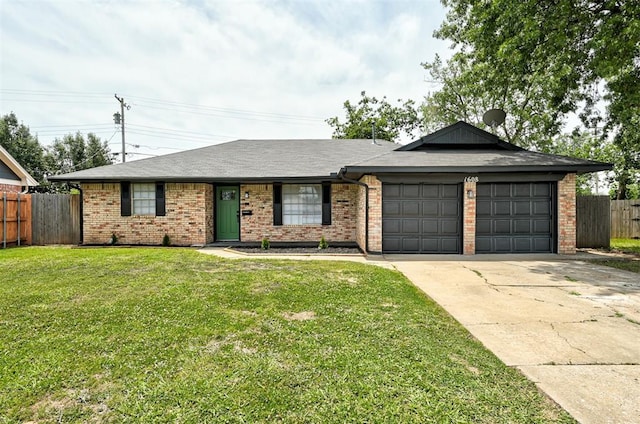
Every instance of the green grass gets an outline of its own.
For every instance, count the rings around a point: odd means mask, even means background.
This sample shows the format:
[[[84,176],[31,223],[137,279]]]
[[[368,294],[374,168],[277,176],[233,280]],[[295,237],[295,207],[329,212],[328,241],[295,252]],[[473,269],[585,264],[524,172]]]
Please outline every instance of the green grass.
[[[611,239],[610,246],[612,250],[617,250],[625,253],[629,253],[636,254],[640,255],[640,239]]]
[[[640,273],[640,239],[611,239],[610,246],[610,250],[639,256],[635,259],[623,258],[616,258],[591,261],[589,262],[596,264],[608,266],[620,269],[637,273]]]
[[[590,263],[612,267],[619,269],[633,272],[640,273],[640,260],[620,259],[600,259],[589,261]]]
[[[231,262],[185,249],[100,248],[96,249],[35,248],[0,250],[0,422],[238,422],[336,423],[351,422],[466,422],[470,423],[573,422],[570,416],[549,401],[517,371],[504,365],[440,308],[395,271],[353,263],[239,260]]]

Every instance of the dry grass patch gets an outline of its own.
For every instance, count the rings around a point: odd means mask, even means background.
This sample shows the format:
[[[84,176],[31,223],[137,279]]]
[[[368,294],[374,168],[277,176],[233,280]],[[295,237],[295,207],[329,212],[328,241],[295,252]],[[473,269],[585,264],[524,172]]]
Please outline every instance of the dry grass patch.
[[[303,321],[312,320],[316,318],[316,316],[315,312],[311,311],[303,311],[301,312],[295,313],[287,312],[283,313],[283,317],[288,320],[291,321]]]

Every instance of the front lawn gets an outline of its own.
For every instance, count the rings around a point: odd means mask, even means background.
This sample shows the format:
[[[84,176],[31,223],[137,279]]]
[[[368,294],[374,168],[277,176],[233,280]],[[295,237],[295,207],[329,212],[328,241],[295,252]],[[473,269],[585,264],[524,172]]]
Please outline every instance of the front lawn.
[[[0,422],[285,422],[289,423],[346,422],[467,422],[471,423],[574,422],[568,415],[545,398],[520,373],[505,366],[450,317],[397,272],[355,263],[240,260],[228,261],[185,249],[101,248],[97,249],[33,248],[0,250]]]

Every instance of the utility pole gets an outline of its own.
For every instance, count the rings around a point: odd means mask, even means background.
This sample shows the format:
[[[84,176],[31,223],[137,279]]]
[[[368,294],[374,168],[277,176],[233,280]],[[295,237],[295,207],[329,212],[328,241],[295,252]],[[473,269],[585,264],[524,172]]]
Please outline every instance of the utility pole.
[[[115,98],[119,101],[121,108],[121,112],[119,115],[118,113],[114,114],[114,122],[117,124],[121,124],[122,153],[122,163],[126,162],[125,141],[125,117],[124,113],[125,107],[128,111],[130,109],[130,105],[126,104],[124,101],[124,99],[115,94]]]

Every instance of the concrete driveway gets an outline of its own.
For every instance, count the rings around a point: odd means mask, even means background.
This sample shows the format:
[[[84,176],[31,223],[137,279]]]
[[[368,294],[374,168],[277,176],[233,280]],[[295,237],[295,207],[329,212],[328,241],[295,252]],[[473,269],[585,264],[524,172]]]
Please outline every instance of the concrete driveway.
[[[640,275],[576,260],[558,260],[557,256],[477,256],[471,259],[413,256],[389,256],[385,258],[445,309],[506,364],[517,368],[581,423],[640,423]]]

